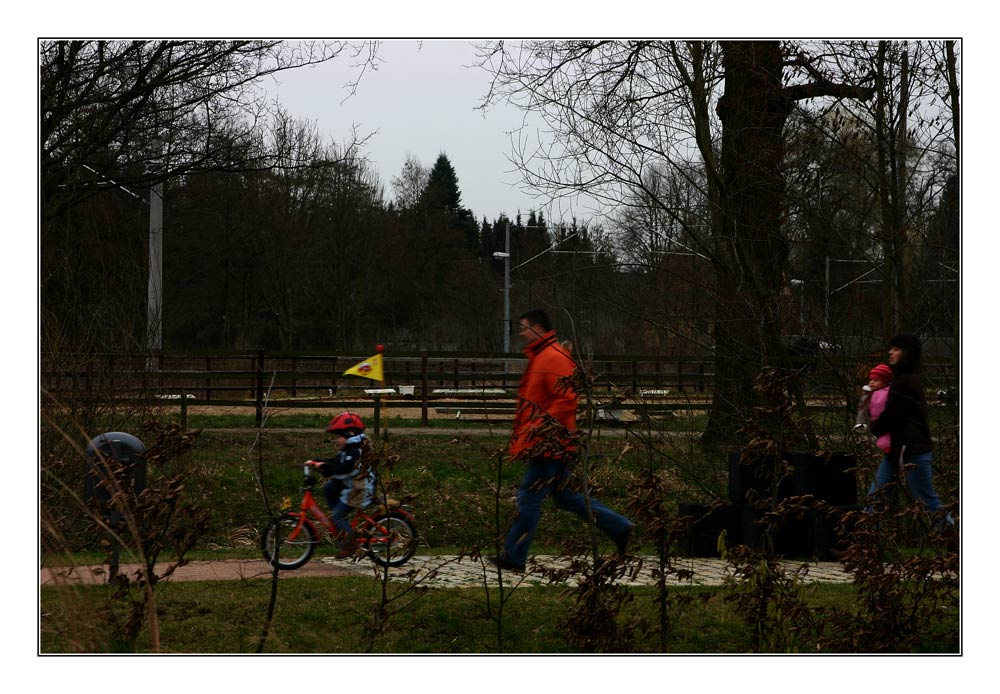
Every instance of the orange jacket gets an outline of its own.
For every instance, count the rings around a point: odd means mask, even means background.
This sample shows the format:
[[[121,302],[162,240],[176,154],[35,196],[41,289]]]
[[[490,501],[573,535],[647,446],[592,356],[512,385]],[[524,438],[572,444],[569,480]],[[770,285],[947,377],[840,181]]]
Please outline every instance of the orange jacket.
[[[578,396],[570,387],[557,385],[558,379],[571,376],[575,366],[574,361],[556,339],[554,331],[550,331],[526,347],[524,351],[528,358],[528,364],[520,382],[509,453],[512,459],[537,444],[537,428],[546,421],[548,415],[553,418],[569,431],[575,431]]]

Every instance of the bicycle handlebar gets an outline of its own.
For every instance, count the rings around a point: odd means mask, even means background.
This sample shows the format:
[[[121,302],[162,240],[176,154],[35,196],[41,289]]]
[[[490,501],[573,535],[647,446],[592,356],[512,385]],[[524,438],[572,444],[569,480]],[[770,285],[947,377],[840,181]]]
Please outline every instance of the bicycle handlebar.
[[[314,474],[322,464],[319,461],[309,460],[303,463],[303,467],[304,483],[305,487],[311,487],[317,482]]]

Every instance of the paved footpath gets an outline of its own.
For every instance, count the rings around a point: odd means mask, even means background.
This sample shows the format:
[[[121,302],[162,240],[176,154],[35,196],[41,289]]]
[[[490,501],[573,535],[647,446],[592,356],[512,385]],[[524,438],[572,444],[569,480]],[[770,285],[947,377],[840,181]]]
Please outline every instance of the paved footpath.
[[[420,581],[432,587],[482,587],[484,580],[494,586],[497,582],[496,569],[490,564],[483,566],[479,561],[466,558],[460,562],[456,556],[416,556],[404,566],[390,570],[390,579]],[[690,577],[680,578],[672,574],[666,583],[677,586],[721,585],[727,575],[731,575],[731,568],[720,559],[692,559],[679,559],[674,568],[691,571]],[[565,568],[569,561],[552,556],[538,556],[533,558],[524,574],[505,573],[504,584],[543,585],[550,583],[543,570]],[[803,580],[807,582],[823,582],[844,583],[851,582],[852,578],[839,563],[810,563]],[[655,570],[658,562],[656,556],[643,556],[641,561],[618,582],[623,585],[638,586],[655,584]],[[375,566],[369,562],[348,562],[330,559],[322,560],[340,568],[346,566],[352,573],[371,574]],[[801,566],[804,562],[781,562],[786,571],[790,572]],[[562,583],[569,586],[577,585],[575,579],[571,578]]]
[[[497,583],[496,569],[491,565],[483,566],[479,561],[455,556],[425,556],[417,555],[403,566],[389,570],[391,580],[418,582],[429,587],[482,587],[485,581],[494,587]],[[231,559],[216,561],[193,561],[175,571],[168,581],[231,580],[269,579],[271,569],[262,559],[242,560]],[[280,572],[281,578],[357,576],[373,576],[379,568],[367,559],[349,560],[318,558],[298,570]],[[672,574],[668,579],[668,585],[682,586],[721,585],[731,569],[722,559],[686,558],[676,561],[675,568],[690,571],[692,576],[680,579]],[[71,568],[41,568],[39,582],[43,585],[80,585],[105,583],[108,577],[108,566],[82,566]],[[524,574],[504,573],[505,585],[544,585],[549,583],[540,568],[563,568],[568,562],[552,556],[537,556]],[[849,583],[853,579],[839,563],[819,562],[809,564],[802,578],[806,582]],[[639,586],[654,584],[655,556],[643,556],[641,564],[619,582],[625,585]],[[803,562],[786,561],[781,564],[789,573],[802,566]],[[138,565],[124,564],[118,569],[127,576],[139,569]],[[575,586],[575,580],[570,578],[563,585]]]

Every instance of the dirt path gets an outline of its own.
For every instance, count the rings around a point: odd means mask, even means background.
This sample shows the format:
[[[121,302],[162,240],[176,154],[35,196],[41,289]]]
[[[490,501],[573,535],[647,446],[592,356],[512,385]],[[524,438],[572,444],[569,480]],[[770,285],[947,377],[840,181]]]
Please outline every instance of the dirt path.
[[[227,559],[208,561],[193,561],[177,569],[166,581],[189,581],[269,579],[271,575],[270,568],[262,559]],[[108,566],[81,566],[68,567],[42,568],[40,572],[40,585],[92,585],[105,583],[108,579]],[[353,575],[357,572],[348,567],[319,561],[313,561],[294,571],[281,571],[280,578],[315,577],[333,577]],[[119,572],[130,576],[141,569],[140,564],[124,564],[119,567]]]

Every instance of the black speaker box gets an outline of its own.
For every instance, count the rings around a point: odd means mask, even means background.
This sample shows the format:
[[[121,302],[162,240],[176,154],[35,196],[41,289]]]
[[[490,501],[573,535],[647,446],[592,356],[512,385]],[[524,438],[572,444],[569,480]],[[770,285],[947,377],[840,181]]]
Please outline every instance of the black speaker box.
[[[798,515],[790,514],[782,518],[772,530],[772,538],[775,554],[790,559],[830,559],[830,549],[842,547],[841,540],[846,539],[847,529],[842,527],[840,522],[844,512],[859,510],[859,506],[837,506],[832,508],[807,510]],[[746,545],[755,548],[763,548],[765,528],[761,521],[764,513],[747,504],[741,506],[743,541]]]
[[[760,497],[770,497],[773,477],[775,473],[775,459],[766,456],[753,454],[743,463],[741,453],[733,452],[728,456],[729,482],[729,500],[739,505]],[[777,494],[779,499],[797,495],[805,485],[803,478],[805,474],[800,469],[789,470],[778,483]]]
[[[857,463],[853,454],[837,453],[828,456],[809,453],[785,453],[782,458],[789,464],[789,468],[783,472],[777,486],[777,499],[809,494],[819,499],[835,505],[849,506],[857,503],[857,482],[853,469]],[[729,481],[729,500],[735,503],[745,503],[755,498],[770,497],[776,468],[775,459],[753,454],[746,463],[741,462],[741,453],[733,452],[728,457]]]
[[[836,506],[853,506],[857,504],[857,479],[855,469],[857,462],[855,455],[847,453],[833,453],[829,455],[801,454],[793,454],[789,462],[793,465],[802,467],[805,471],[805,492]]]

